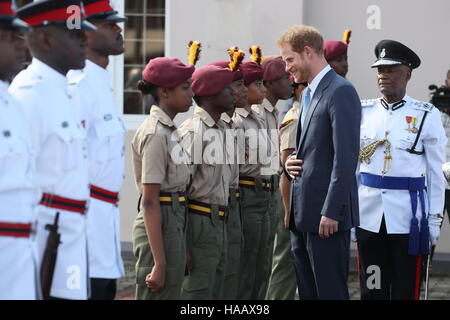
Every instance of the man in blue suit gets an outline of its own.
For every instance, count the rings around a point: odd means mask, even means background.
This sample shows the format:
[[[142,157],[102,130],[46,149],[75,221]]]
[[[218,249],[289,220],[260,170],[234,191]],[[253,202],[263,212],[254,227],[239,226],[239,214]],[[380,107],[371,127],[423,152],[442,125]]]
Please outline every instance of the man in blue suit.
[[[361,112],[360,100],[352,84],[334,72],[328,64],[323,54],[323,39],[319,31],[310,26],[296,25],[285,31],[278,43],[282,57],[286,64],[286,70],[294,75],[295,80],[307,79],[308,86],[303,92],[301,100],[301,112],[298,125],[296,154],[287,159],[285,169],[293,180],[290,227],[291,233],[291,241],[300,299],[349,299],[347,282],[348,276],[350,241],[350,229],[359,224],[357,183],[355,173],[358,161]]]

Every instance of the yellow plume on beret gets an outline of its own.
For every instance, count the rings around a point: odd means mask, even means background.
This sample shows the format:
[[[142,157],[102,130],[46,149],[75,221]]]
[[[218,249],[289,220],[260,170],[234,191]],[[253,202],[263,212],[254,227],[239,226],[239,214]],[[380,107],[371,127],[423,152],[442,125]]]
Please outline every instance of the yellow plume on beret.
[[[263,61],[262,51],[260,46],[255,45],[251,47],[249,51],[251,55],[251,61],[257,63],[255,64],[261,65]]]
[[[245,56],[245,53],[241,50],[237,49],[237,47],[235,47],[237,50],[231,53],[228,51],[230,54],[230,61],[229,66],[230,70],[234,72],[235,71],[238,69],[242,62]]]
[[[229,47],[231,48],[227,49],[228,54],[229,52],[230,57],[232,57],[234,53],[235,52],[239,51],[239,48],[236,46],[232,46],[234,47]]]
[[[350,39],[352,31],[348,29],[345,29],[344,31],[343,38],[342,42],[343,42],[348,45],[350,43]]]
[[[189,50],[188,51],[188,63],[191,65],[195,66],[200,57],[201,47],[201,43],[197,41],[190,41],[188,45]]]

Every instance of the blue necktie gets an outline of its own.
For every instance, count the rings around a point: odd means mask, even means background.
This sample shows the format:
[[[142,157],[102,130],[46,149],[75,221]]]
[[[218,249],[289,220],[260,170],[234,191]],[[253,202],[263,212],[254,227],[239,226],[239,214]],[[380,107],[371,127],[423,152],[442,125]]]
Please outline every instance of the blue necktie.
[[[303,125],[308,111],[311,100],[310,94],[311,92],[311,90],[308,86],[305,90],[305,94],[302,97],[302,107],[301,124],[303,130]]]

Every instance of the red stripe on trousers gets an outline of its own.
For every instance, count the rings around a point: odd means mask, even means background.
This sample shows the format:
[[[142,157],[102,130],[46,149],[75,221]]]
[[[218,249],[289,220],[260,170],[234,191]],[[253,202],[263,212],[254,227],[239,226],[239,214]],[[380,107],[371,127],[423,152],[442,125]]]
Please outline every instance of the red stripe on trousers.
[[[420,286],[421,280],[422,262],[422,255],[419,254],[417,257],[416,266],[416,272],[415,285],[414,300],[419,300],[420,298]]]

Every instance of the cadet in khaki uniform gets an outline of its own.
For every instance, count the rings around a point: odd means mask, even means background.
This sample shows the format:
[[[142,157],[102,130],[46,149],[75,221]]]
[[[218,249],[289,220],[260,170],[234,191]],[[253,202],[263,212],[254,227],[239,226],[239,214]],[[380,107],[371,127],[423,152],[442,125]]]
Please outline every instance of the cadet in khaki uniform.
[[[263,62],[264,74],[264,84],[267,90],[265,100],[260,104],[251,106],[264,120],[265,127],[268,131],[270,139],[270,151],[271,163],[270,161],[272,191],[270,205],[269,209],[270,225],[268,249],[266,253],[266,263],[263,264],[265,272],[262,274],[260,279],[263,283],[260,299],[265,299],[272,267],[273,246],[280,215],[284,215],[282,209],[280,192],[279,191],[279,182],[282,169],[280,162],[278,127],[278,111],[275,106],[279,99],[287,99],[292,96],[293,90],[289,74],[285,70],[285,64],[280,56],[270,56],[265,58]]]
[[[180,126],[180,131],[183,146],[189,154],[192,165],[193,177],[192,182],[188,190],[189,206],[189,222],[187,234],[188,258],[188,274],[183,282],[182,299],[197,300],[221,299],[225,273],[226,253],[226,242],[225,223],[228,200],[229,176],[228,166],[225,164],[223,139],[225,134],[224,123],[220,119],[222,113],[233,109],[235,102],[235,94],[231,84],[233,80],[233,73],[228,69],[216,66],[210,65],[196,70],[193,75],[192,89],[195,95],[194,99],[198,105],[195,109],[194,115]]]
[[[257,276],[263,273],[264,253],[267,249],[269,237],[269,219],[268,212],[271,193],[270,174],[266,173],[267,169],[261,160],[265,160],[258,157],[259,146],[268,147],[267,137],[259,133],[265,130],[263,120],[250,106],[255,103],[261,103],[265,96],[266,90],[263,84],[263,69],[260,64],[261,58],[259,47],[252,49],[259,52],[259,57],[254,55],[251,62],[244,62],[241,68],[244,74],[244,84],[248,89],[248,98],[246,106],[235,110],[234,121],[238,130],[238,142],[244,159],[240,159],[239,180],[239,186],[241,197],[241,210],[244,245],[241,267],[240,280],[238,299],[248,300],[260,298],[261,282]]]
[[[134,168],[137,187],[142,196],[140,211],[133,225],[133,250],[137,259],[136,268],[136,299],[149,299],[153,300],[166,299],[179,299],[186,263],[185,231],[186,227],[186,197],[185,193],[190,177],[190,172],[185,155],[180,144],[177,129],[172,120],[180,112],[186,112],[192,104],[191,77],[195,67],[185,65],[176,58],[156,58],[150,61],[143,72],[143,79],[138,86],[144,95],[151,94],[157,105],[152,106],[149,116],[139,128],[132,142]]]
[[[290,193],[291,189],[290,182],[291,178],[285,174],[280,175],[280,189],[283,206],[279,209],[281,213],[274,244],[272,272],[270,279],[268,292],[266,298],[269,300],[294,300],[297,287],[293,258],[291,250],[289,226],[290,210]],[[296,150],[296,142],[297,122],[299,117],[300,109],[299,98],[303,89],[307,86],[307,82],[302,84],[293,83],[294,93],[294,102],[292,107],[286,114],[279,130],[280,144],[281,163],[284,163],[289,155]]]
[[[236,126],[232,118],[235,110],[234,107],[231,111],[221,114],[221,120],[225,122],[225,126],[227,131],[227,162],[230,173],[230,182],[228,208],[228,214],[226,227],[227,239],[227,258],[225,276],[225,285],[223,291],[223,300],[233,300],[237,299],[239,284],[239,278],[243,241],[240,206],[239,179],[239,163],[237,157],[240,153],[238,149],[236,135]],[[212,63],[214,65],[233,69],[234,76],[232,86],[236,93],[236,99],[235,108],[243,108],[247,105],[247,97],[248,91],[244,83],[242,70],[239,69],[240,63],[244,57],[244,52],[231,52],[231,62],[224,61]]]

